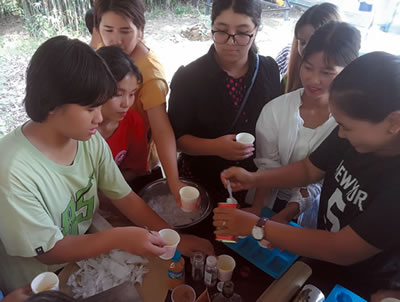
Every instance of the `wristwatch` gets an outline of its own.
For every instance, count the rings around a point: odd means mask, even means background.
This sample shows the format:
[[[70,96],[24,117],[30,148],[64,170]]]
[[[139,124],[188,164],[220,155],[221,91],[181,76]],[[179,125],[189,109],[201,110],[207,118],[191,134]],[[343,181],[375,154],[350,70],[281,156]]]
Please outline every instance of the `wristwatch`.
[[[252,230],[252,234],[253,238],[254,238],[259,241],[263,239],[264,237],[264,229],[265,223],[270,219],[265,217],[264,217],[260,217],[256,225],[254,226]]]

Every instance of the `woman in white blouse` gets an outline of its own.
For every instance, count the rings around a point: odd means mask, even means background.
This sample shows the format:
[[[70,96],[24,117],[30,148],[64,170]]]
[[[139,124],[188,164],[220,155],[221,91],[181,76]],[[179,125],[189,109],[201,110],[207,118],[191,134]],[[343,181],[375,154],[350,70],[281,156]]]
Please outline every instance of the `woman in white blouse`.
[[[360,46],[360,33],[355,27],[343,22],[330,22],[317,30],[310,40],[305,50],[300,69],[300,77],[303,87],[290,93],[284,94],[265,105],[259,117],[256,127],[256,156],[255,163],[259,169],[271,169],[304,159],[325,139],[336,126],[334,118],[330,115],[328,103],[330,84],[346,65],[358,57]],[[320,184],[314,184],[304,188],[277,189],[260,188],[256,190],[252,206],[249,211],[259,214],[264,206],[272,207],[276,199],[287,201],[286,207],[273,217],[273,220],[286,223],[300,215],[298,222],[304,226],[311,227],[316,227],[316,220],[318,209],[320,189]]]

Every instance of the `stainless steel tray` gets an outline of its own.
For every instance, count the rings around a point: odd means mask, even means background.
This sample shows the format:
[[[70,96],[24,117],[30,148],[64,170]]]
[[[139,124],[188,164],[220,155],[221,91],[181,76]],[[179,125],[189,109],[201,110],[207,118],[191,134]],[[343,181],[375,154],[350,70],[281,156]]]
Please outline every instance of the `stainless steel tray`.
[[[169,189],[166,178],[160,179],[148,184],[139,192],[139,196],[145,201],[162,217],[167,220],[174,229],[184,229],[196,225],[208,216],[212,210],[212,208],[209,196],[205,189],[200,185],[188,180],[180,179],[184,184],[196,187],[200,193],[200,207],[197,213],[188,213],[184,212],[177,207],[175,203],[170,200],[174,199]],[[165,209],[161,209],[154,203],[162,202],[168,200],[170,206]],[[171,218],[170,214],[177,217],[179,221],[170,222],[165,217]],[[168,210],[168,213],[163,212]]]

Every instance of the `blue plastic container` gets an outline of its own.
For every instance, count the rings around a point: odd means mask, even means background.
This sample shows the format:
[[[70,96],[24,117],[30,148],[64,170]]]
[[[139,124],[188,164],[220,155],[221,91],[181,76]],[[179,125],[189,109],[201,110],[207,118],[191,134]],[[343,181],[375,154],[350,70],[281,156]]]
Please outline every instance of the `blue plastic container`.
[[[0,299],[1,301],[4,297],[4,296],[2,292],[1,290],[0,293]]]
[[[351,291],[347,289],[340,285],[335,285],[335,286],[328,296],[325,302],[367,302],[366,300],[360,297]]]
[[[281,277],[295,261],[299,256],[287,251],[282,251],[278,248],[271,250],[261,247],[258,243],[258,241],[251,236],[239,239],[237,243],[224,243],[229,247],[272,277],[277,279]],[[262,217],[270,217],[275,214],[270,208],[264,208],[262,212]],[[299,225],[292,222],[288,224],[299,227]]]

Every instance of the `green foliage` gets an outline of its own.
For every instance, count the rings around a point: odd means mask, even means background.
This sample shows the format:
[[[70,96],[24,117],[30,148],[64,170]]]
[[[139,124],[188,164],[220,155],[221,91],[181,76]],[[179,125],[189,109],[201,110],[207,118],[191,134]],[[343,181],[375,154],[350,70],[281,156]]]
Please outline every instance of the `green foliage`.
[[[23,11],[23,16],[25,19],[26,26],[31,35],[35,37],[43,37],[47,38],[55,35],[64,34],[75,35],[84,33],[86,31],[84,21],[84,19],[86,12],[90,7],[90,0],[18,0]],[[9,1],[7,0],[0,0],[1,1]]]
[[[202,0],[160,0],[146,0],[146,18],[155,18],[164,17],[172,13],[174,15],[178,17],[181,16],[194,16],[198,17],[205,12],[205,8],[201,6],[202,7],[196,6],[202,3]]]
[[[196,8],[189,4],[179,3],[173,4],[171,8],[175,14],[179,16],[188,15],[200,16],[200,11]],[[176,2],[175,0],[174,2]]]
[[[154,9],[155,8],[165,7],[164,8],[168,5],[167,4],[168,0],[144,0],[145,5],[148,10],[150,11]]]
[[[86,12],[91,6],[91,0],[0,0],[0,16],[10,15],[10,14],[22,16],[25,20],[26,27],[31,35],[34,37],[48,38],[55,35],[65,34],[75,36],[87,33],[84,19]],[[165,16],[171,13],[177,16],[191,15],[198,16],[204,11],[204,0],[144,0],[146,7],[146,17],[151,18],[157,18]],[[201,8],[197,7],[201,4]]]
[[[168,13],[168,11],[163,7],[155,6],[157,7],[154,7],[150,10],[146,11],[145,16],[146,19],[156,19],[161,17],[165,17]]]
[[[58,23],[57,19],[55,22],[54,22],[54,18],[45,16],[40,14],[35,14],[27,19],[25,23],[25,26],[31,35],[35,37],[40,37],[49,38],[56,35],[57,33],[57,29],[55,29],[59,26],[54,26],[55,24],[54,23]]]
[[[11,15],[18,15],[18,16],[22,15],[22,10],[20,6],[18,5],[18,1],[16,0],[0,0],[0,16]]]

